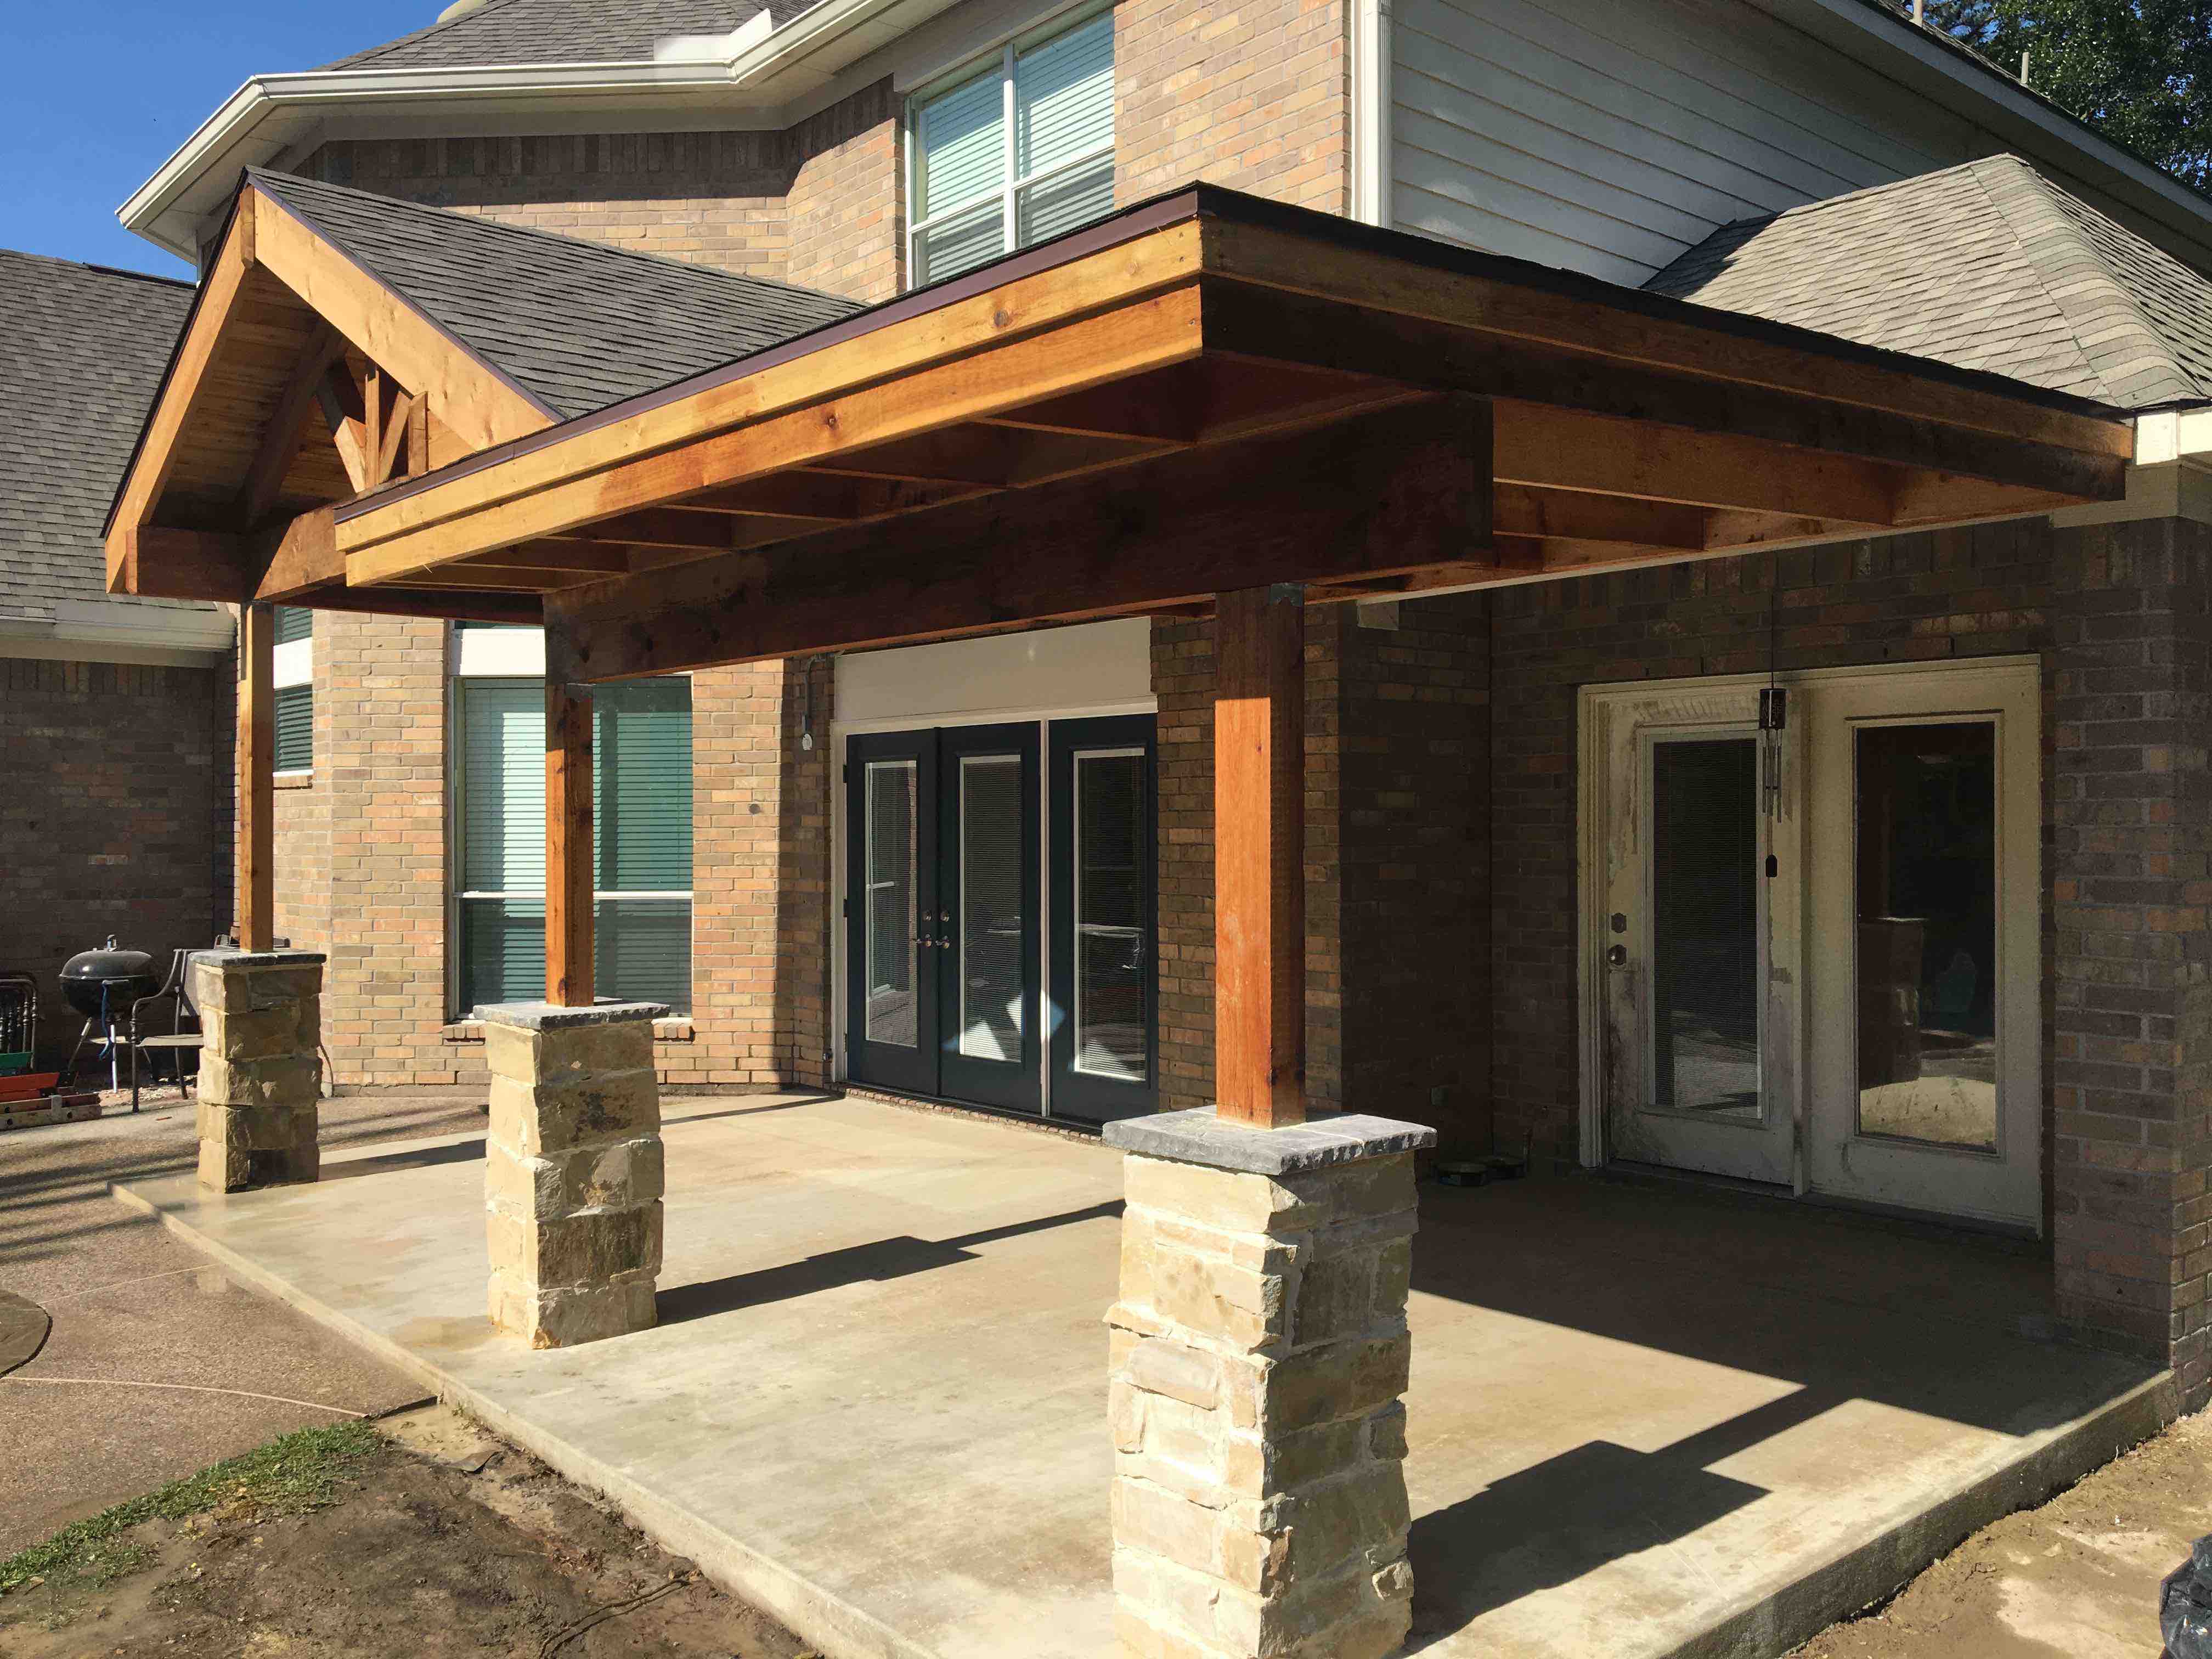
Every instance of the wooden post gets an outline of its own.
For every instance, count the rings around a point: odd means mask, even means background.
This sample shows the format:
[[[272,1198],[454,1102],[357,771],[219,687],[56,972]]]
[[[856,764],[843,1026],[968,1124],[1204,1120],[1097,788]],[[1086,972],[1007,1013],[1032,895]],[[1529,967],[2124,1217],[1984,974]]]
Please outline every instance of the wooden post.
[[[588,1006],[594,1001],[594,864],[592,797],[592,705],[591,697],[553,678],[546,681],[546,1001],[558,1006]]]
[[[1217,595],[1215,737],[1216,1077],[1218,1115],[1262,1128],[1304,1121],[1304,995],[1303,603],[1298,587],[1280,585]]]
[[[235,759],[237,772],[238,819],[234,852],[234,931],[240,948],[248,951],[270,951],[273,939],[273,812],[276,726],[273,678],[274,609],[266,603],[241,605],[239,620]]]

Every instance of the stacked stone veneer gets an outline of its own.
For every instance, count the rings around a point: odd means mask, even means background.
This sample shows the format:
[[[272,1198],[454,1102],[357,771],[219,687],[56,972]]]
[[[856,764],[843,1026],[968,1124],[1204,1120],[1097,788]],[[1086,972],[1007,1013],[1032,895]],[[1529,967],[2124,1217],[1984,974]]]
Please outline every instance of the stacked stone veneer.
[[[1108,1139],[1129,1149],[1119,1299],[1111,1312],[1110,1422],[1117,1455],[1112,1502],[1118,1635],[1124,1652],[1148,1659],[1245,1659],[1265,1654],[1312,1659],[1374,1659],[1401,1646],[1412,1617],[1403,1405],[1411,1350],[1406,1313],[1415,1215],[1413,1147],[1434,1144],[1433,1131],[1355,1116],[1304,1129],[1256,1130],[1226,1124],[1201,1110],[1110,1126]],[[1191,1162],[1195,1156],[1256,1164],[1294,1162],[1299,1153],[1345,1160],[1273,1170]]]
[[[653,1055],[653,1020],[668,1012],[664,1005],[632,1003],[574,1009],[529,1004],[480,1008],[491,1073],[486,1181],[489,1315],[495,1326],[538,1348],[565,1346],[650,1328],[655,1322],[655,1287],[662,1255],[663,1146]]]
[[[201,1184],[222,1192],[319,1179],[319,1134],[320,996],[325,957],[314,952],[211,951],[193,954],[190,991],[204,1032],[198,1082],[198,1177]]]

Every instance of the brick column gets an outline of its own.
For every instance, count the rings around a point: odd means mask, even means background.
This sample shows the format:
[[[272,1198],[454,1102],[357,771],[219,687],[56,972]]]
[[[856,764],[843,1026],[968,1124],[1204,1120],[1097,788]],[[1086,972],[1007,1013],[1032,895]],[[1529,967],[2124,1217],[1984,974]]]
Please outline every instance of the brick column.
[[[480,1006],[491,1078],[486,1176],[489,1316],[495,1326],[538,1348],[566,1346],[651,1328],[655,1323],[655,1282],[662,1255],[663,1152],[653,1054],[653,1021],[670,1012],[663,1004],[605,1003],[584,1008],[533,1004]]]
[[[198,1080],[198,1179],[202,1185],[221,1191],[318,1180],[320,1003],[325,956],[311,951],[195,951],[191,959],[191,994],[205,1033]]]
[[[2212,697],[2212,527],[2173,519],[2069,532],[2058,538],[2051,781],[2053,961],[2053,1231],[2058,1312],[2082,1336],[2165,1361],[2176,1370],[2185,1411],[2212,1399],[2212,800],[2205,719]]]
[[[1415,1212],[1413,1151],[1436,1143],[1432,1129],[1370,1117],[1342,1116],[1277,1130],[1245,1128],[1200,1109],[1109,1124],[1105,1139],[1128,1152],[1120,1296],[1112,1310],[1109,1414],[1117,1455],[1112,1502],[1118,1635],[1123,1653],[1146,1659],[1378,1659],[1401,1646],[1412,1618],[1402,1395],[1411,1358],[1406,1311]]]

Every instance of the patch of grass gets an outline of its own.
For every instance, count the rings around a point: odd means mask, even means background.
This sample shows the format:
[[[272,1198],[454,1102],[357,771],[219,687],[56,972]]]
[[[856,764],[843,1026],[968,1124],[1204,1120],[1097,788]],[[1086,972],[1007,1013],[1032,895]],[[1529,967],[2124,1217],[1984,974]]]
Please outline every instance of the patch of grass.
[[[343,1479],[386,1444],[378,1431],[365,1421],[349,1421],[337,1425],[304,1429],[64,1528],[53,1536],[0,1561],[0,1597],[38,1578],[53,1586],[74,1583],[106,1583],[143,1564],[148,1553],[125,1535],[131,1528],[155,1519],[179,1520],[232,1504],[249,1505],[267,1516],[293,1515],[323,1508],[336,1502]]]

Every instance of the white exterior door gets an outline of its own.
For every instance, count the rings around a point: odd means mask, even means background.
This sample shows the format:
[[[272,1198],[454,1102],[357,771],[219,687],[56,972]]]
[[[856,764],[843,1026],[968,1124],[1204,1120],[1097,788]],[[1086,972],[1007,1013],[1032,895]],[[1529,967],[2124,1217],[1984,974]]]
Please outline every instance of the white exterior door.
[[[2041,1223],[2039,674],[2034,663],[1863,678],[1832,685],[1811,700],[1811,765],[1818,808],[1811,816],[1811,1024],[1808,1173],[1814,1190],[1841,1198],[2034,1228]]]
[[[1799,859],[1778,852],[1796,832],[1795,768],[1785,747],[1778,784],[1769,752],[1778,739],[1758,730],[1758,685],[1729,681],[1621,695],[1595,702],[1593,750],[1602,758],[1595,811],[1603,896],[1594,940],[1607,1133],[1612,1157],[1779,1185],[1794,1181]]]
[[[1789,710],[1781,732],[1759,730],[1759,677],[1585,689],[1582,713],[1585,1162],[1653,1163],[1852,1202],[2038,1229],[2041,1218],[2039,670],[2033,659],[1806,673],[1780,677]]]

